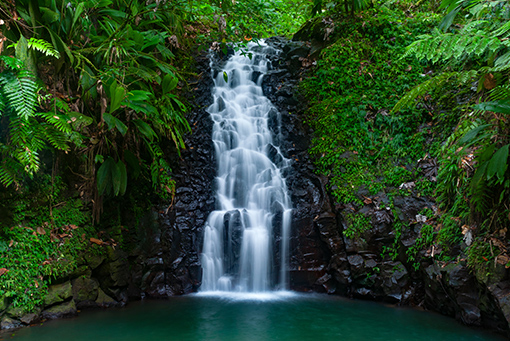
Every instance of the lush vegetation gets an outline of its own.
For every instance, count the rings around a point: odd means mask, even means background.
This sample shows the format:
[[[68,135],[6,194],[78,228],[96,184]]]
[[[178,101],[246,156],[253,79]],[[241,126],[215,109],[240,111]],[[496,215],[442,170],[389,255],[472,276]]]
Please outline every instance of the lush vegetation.
[[[224,48],[226,41],[240,43],[273,35],[291,35],[311,12],[309,1],[155,1],[89,0],[55,1],[18,0],[0,2],[0,297],[27,311],[41,304],[50,281],[72,274],[83,252],[92,252],[104,239],[111,243],[123,242],[123,225],[119,204],[130,208],[136,219],[159,200],[170,202],[175,192],[171,163],[185,146],[183,136],[191,131],[185,116],[190,106],[183,94],[190,91],[186,80],[195,74],[192,54],[216,41]]]
[[[410,226],[400,220],[392,199],[397,196],[429,197],[437,202],[437,207],[428,207],[420,214],[426,221],[415,244],[406,250],[405,259],[417,269],[424,250],[434,250],[437,259],[445,261],[466,257],[469,264],[482,279],[492,274],[496,266],[509,266],[507,230],[509,215],[508,188],[510,184],[508,172],[508,127],[505,114],[509,114],[508,51],[509,7],[505,1],[445,1],[440,5],[422,9],[406,2],[380,4],[374,8],[347,15],[348,10],[334,6],[322,15],[334,23],[334,33],[330,34],[328,47],[323,51],[311,76],[300,87],[311,104],[306,118],[315,130],[312,152],[321,173],[329,175],[331,192],[338,201],[352,208],[345,218],[348,228],[343,233],[349,238],[359,238],[370,226],[362,210],[365,205],[376,204],[377,209],[386,209],[394,230],[394,244],[385,246],[384,257],[399,258],[400,238]]]
[[[404,256],[417,269],[424,250],[433,247],[441,261],[457,258],[461,244],[471,267],[479,274],[490,274],[496,264],[510,265],[507,247],[510,177],[507,165],[510,142],[506,114],[510,114],[509,60],[509,6],[507,2],[474,0],[412,3],[408,1],[239,0],[233,1],[11,0],[0,2],[0,299],[5,297],[28,311],[41,303],[51,280],[74,272],[77,258],[83,251],[99,249],[90,241],[101,228],[121,237],[118,232],[122,223],[118,209],[103,214],[103,206],[123,202],[138,214],[158,200],[171,201],[175,191],[170,159],[185,148],[184,137],[191,130],[185,116],[191,105],[183,95],[190,91],[186,80],[195,74],[192,54],[216,41],[221,48],[228,42],[241,43],[273,35],[292,35],[310,16],[312,25],[328,24],[317,62],[299,88],[309,101],[305,119],[315,129],[311,151],[319,172],[330,178],[330,190],[336,200],[352,209],[344,218],[348,226],[344,233],[347,238],[361,238],[371,227],[371,220],[360,210],[373,203],[393,225],[394,243],[385,247],[383,258],[399,258],[399,243],[409,224],[401,221],[393,199],[412,195],[437,201],[437,207],[428,207],[419,213],[425,220],[418,238]]]

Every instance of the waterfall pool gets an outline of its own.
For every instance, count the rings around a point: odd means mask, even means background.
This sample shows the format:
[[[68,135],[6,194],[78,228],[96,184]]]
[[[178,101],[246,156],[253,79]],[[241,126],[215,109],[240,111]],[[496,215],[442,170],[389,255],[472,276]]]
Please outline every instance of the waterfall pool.
[[[289,292],[269,292],[260,294],[249,293],[229,294],[203,293],[172,298],[167,300],[134,302],[123,308],[116,309],[83,311],[78,318],[51,321],[4,335],[5,339],[42,341],[49,340],[98,340],[198,340],[258,340],[403,340],[504,340],[504,338],[479,329],[465,327],[452,319],[437,314],[409,308],[397,308],[378,303],[345,299],[340,297],[315,294],[300,294]]]

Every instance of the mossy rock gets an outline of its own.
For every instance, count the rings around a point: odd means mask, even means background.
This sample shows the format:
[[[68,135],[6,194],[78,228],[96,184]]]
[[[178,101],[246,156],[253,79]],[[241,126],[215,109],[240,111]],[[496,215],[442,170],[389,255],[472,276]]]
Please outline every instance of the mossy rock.
[[[91,268],[87,265],[81,265],[73,271],[73,272],[69,274],[69,277],[74,278],[76,278],[82,276],[87,277],[91,277],[92,273],[92,272]]]
[[[48,288],[48,293],[44,300],[44,306],[50,306],[62,302],[66,300],[72,296],[72,287],[71,282],[67,281],[67,282],[61,284],[53,285]]]
[[[102,307],[109,307],[118,305],[119,303],[112,298],[106,294],[104,292],[100,287],[98,290],[98,295],[96,301],[97,304]]]
[[[73,300],[57,305],[53,306],[45,310],[42,314],[43,318],[48,319],[57,319],[59,318],[75,316],[77,312],[76,306],[74,300]]]
[[[19,320],[25,313],[24,308],[22,307],[18,307],[10,306],[6,311],[6,316],[11,317],[9,318],[17,319]]]
[[[7,309],[9,305],[8,301],[6,297],[0,297],[0,314]]]
[[[21,322],[19,320],[13,319],[7,316],[4,316],[1,320],[0,325],[0,329],[3,330],[15,329],[20,327],[21,326]]]
[[[20,319],[24,324],[29,325],[36,323],[38,323],[40,320],[40,315],[37,313],[28,313],[30,314],[26,314]]]
[[[90,269],[94,270],[95,269],[101,265],[105,259],[105,257],[104,256],[90,253],[88,253],[84,255],[84,258],[90,268]]]
[[[99,284],[98,284],[97,280],[89,278],[83,277],[79,277],[73,281],[72,292],[73,297],[76,302],[89,301],[95,301],[97,297],[98,293]]]

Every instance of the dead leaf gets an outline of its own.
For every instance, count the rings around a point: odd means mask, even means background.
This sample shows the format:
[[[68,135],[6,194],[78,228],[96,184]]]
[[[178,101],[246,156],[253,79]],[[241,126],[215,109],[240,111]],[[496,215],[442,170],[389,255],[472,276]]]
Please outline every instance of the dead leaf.
[[[491,74],[487,74],[489,75],[485,75],[483,85],[487,90],[492,90],[496,85],[496,81],[493,75]]]
[[[9,272],[9,270],[5,268],[0,268],[0,276],[8,272]]]
[[[79,227],[73,224],[70,224],[69,227],[74,230],[79,228]]]
[[[11,248],[14,243],[14,241],[12,240],[10,240],[9,244],[9,248],[10,246]]]
[[[104,243],[103,241],[95,238],[90,238],[90,242],[91,242],[98,245],[103,245]]]
[[[506,265],[510,261],[510,257],[509,257],[506,255],[498,255],[496,259],[497,263],[502,265]]]
[[[37,233],[43,235],[47,234],[46,233],[45,229],[43,227],[39,226],[38,228],[37,226]]]

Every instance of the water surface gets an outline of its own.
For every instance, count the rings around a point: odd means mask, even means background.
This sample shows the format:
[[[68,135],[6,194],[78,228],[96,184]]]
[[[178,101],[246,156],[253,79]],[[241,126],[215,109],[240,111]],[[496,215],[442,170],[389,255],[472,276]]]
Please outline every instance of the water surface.
[[[503,340],[505,339],[482,330],[465,327],[453,320],[437,314],[406,308],[396,308],[372,302],[356,301],[337,297],[321,295],[305,295],[286,292],[275,292],[260,294],[232,294],[227,297],[221,297],[205,293],[173,298],[168,300],[137,302],[129,304],[127,308],[82,312],[78,318],[50,321],[38,326],[22,329],[15,333],[14,340],[77,340],[223,340],[389,340]]]

